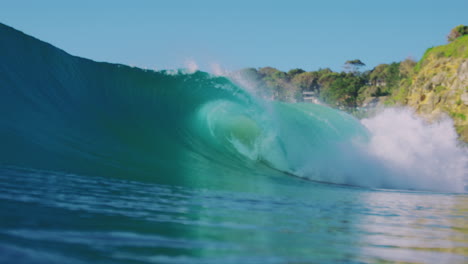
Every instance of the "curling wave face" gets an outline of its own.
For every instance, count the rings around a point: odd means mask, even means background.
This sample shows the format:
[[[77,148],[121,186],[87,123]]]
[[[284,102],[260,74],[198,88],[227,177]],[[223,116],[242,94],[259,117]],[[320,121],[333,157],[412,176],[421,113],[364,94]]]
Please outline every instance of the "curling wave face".
[[[432,174],[430,165],[428,170],[416,170],[416,177],[411,172],[412,166],[417,167],[414,162],[404,166],[379,150],[379,142],[370,120],[365,126],[348,114],[321,105],[266,102],[253,96],[225,77],[215,77],[203,72],[187,73],[183,72],[147,71],[122,65],[96,62],[72,56],[54,47],[1,25],[0,60],[0,138],[2,146],[0,153],[0,165],[69,172],[77,174],[124,178],[170,184],[184,184],[214,187],[244,188],[242,181],[261,182],[262,177],[282,177],[295,176],[321,182],[378,188],[416,189],[463,192],[466,159],[446,160],[435,157],[451,178]],[[447,151],[466,157],[465,153],[451,141],[455,147]],[[421,163],[434,161],[434,155],[414,161]],[[407,155],[418,155],[416,151]],[[433,176],[423,178],[428,173]]]

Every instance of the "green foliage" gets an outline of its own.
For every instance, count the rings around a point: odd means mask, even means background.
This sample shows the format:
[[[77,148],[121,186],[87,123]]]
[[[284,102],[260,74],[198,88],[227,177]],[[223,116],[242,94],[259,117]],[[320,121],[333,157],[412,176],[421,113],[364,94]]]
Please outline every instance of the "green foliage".
[[[357,59],[353,60],[349,60],[345,62],[345,64],[357,66],[365,66],[365,65],[361,60]]]
[[[399,66],[400,73],[400,77],[403,78],[407,78],[411,76],[414,72],[414,69],[417,63],[416,61],[411,58],[406,58],[405,60],[400,63],[400,68]]]
[[[263,94],[272,95],[274,99],[282,101],[287,101],[292,102],[296,101],[301,100],[301,89],[297,86],[291,83],[290,77],[287,73],[283,72],[271,67],[259,68],[258,72],[263,82]]]
[[[286,73],[282,72],[275,68],[269,67],[263,67],[258,70],[258,73],[264,78],[272,78],[279,77],[279,75],[283,75],[286,76]]]
[[[294,69],[286,73],[271,67],[265,67],[259,69],[249,68],[241,70],[240,74],[243,80],[247,80],[249,84],[252,84],[261,96],[271,97],[277,100],[292,102],[302,100],[302,91],[315,91],[323,101],[333,105],[348,109],[357,106],[359,90],[366,85],[368,81],[365,75],[353,73],[340,73],[334,72],[327,68],[316,71],[306,72],[300,69]]]
[[[353,59],[355,60],[349,60],[345,62],[344,68],[346,72],[357,73],[361,67],[365,66],[365,65],[362,61],[358,59]]]
[[[369,76],[369,80],[372,85],[378,86],[393,87],[397,85],[400,80],[400,63],[394,63],[390,64],[383,64],[379,65],[372,70]]]
[[[319,75],[323,75],[331,73],[333,73],[333,72],[332,70],[328,68],[323,68],[325,69],[320,68],[317,72]]]
[[[361,90],[360,95],[361,101],[370,96],[374,97],[387,96],[393,93],[393,91],[399,87],[402,80],[407,74],[401,74],[401,63],[394,63],[388,64],[380,64],[370,71],[366,72],[362,75],[366,80],[366,86]],[[406,65],[407,63],[403,64]]]
[[[330,86],[330,85],[334,80],[340,76],[340,73],[332,72],[328,73],[325,73],[320,76],[319,81],[320,85],[323,86]]]
[[[466,121],[466,115],[462,113],[459,113],[451,112],[450,115],[451,116],[455,119],[460,119],[464,121]]]
[[[317,72],[305,72],[300,74],[295,75],[293,79],[291,80],[292,84],[297,86],[303,91],[311,91],[318,90],[320,87],[318,81],[321,75]]]
[[[407,87],[401,86],[403,87],[400,87],[396,90],[393,92],[391,100],[396,103],[404,103],[409,91]]]
[[[395,106],[396,104],[396,100],[395,100],[392,98],[388,98],[384,101],[384,105],[387,106]]]
[[[468,35],[459,37],[447,45],[443,45],[427,49],[421,60],[416,64],[415,69],[416,72],[420,71],[421,67],[425,65],[428,61],[434,58],[435,59],[442,57],[447,57],[447,58],[451,57],[460,58],[468,58]]]
[[[316,71],[306,72],[300,69],[294,69],[287,72],[287,73],[271,67],[267,67],[256,69],[248,68],[241,71],[243,78],[255,86],[261,95],[273,98],[282,101],[302,101],[302,91],[315,91],[319,98],[328,104],[349,110],[356,107],[360,101],[369,96],[382,96],[391,94],[401,81],[400,67],[400,63],[393,63],[380,65],[371,71],[361,73],[353,71],[337,73],[327,68]],[[365,65],[359,60],[348,61],[348,64]]]
[[[434,89],[436,93],[440,93],[445,90],[446,90],[446,87],[441,85],[438,86],[434,88],[436,89]]]
[[[390,91],[386,89],[380,88],[382,87],[377,87],[376,91],[370,95],[376,97],[377,97],[390,95]]]
[[[296,75],[303,73],[305,73],[305,71],[301,69],[297,68],[295,69],[291,69],[293,70],[288,71],[287,75],[291,78],[295,76]]]
[[[250,83],[254,83],[265,96],[283,101],[302,101],[302,91],[315,91],[319,98],[328,104],[348,109],[355,107],[366,98],[371,97],[390,96],[385,102],[389,104],[405,103],[410,87],[414,81],[413,76],[419,72],[424,65],[439,57],[455,57],[468,58],[468,35],[458,37],[449,44],[428,49],[418,63],[411,59],[405,59],[404,61],[378,65],[374,69],[364,72],[359,72],[359,68],[366,65],[359,59],[345,61],[346,72],[334,72],[328,68],[315,71],[307,72],[298,68],[286,72],[270,67],[256,69],[250,68],[243,70],[243,76],[247,76]],[[443,86],[438,86],[433,90],[437,93],[443,93],[447,88]],[[457,27],[458,32],[463,32]]]
[[[365,78],[355,74],[351,73],[342,73],[340,74],[330,74],[323,76],[320,80],[322,83],[322,88],[320,92],[320,98],[324,101],[330,104],[334,104],[345,107],[357,107],[357,99],[360,89],[364,86],[366,82]]]
[[[428,48],[425,52],[423,56],[420,60],[415,66],[414,71],[418,73],[421,68],[423,64],[423,62],[425,62],[429,56],[430,53],[431,55],[431,52],[434,47],[430,47],[432,48]]]
[[[240,70],[239,73],[242,78],[250,82],[257,82],[261,80],[261,78],[258,72],[255,68],[247,68]]]
[[[457,57],[468,58],[468,35],[462,37],[460,37],[455,40],[449,44],[435,47],[432,51],[434,53],[440,53],[444,55],[442,56],[449,57]]]
[[[464,25],[460,25],[452,29],[447,37],[449,42],[451,42],[462,36],[467,35],[468,35],[468,26]]]

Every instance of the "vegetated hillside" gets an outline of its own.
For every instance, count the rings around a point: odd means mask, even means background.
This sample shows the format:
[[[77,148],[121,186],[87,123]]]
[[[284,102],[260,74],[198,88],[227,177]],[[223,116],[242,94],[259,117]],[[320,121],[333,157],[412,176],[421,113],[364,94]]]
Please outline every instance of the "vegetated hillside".
[[[428,49],[422,59],[417,63],[412,59],[386,64],[380,64],[371,70],[362,72],[360,68],[365,64],[359,60],[352,60],[345,62],[343,72],[335,72],[327,68],[316,71],[307,72],[301,69],[295,69],[285,72],[269,67],[256,69],[250,68],[239,71],[242,80],[255,91],[264,96],[272,99],[291,102],[303,101],[303,92],[312,92],[313,96],[329,105],[351,113],[363,114],[356,109],[370,108],[376,105],[399,105],[413,107],[417,112],[431,121],[436,120],[445,114],[452,117],[456,128],[462,140],[468,142],[468,27],[462,25],[453,29],[449,36],[449,44],[435,47]]]
[[[314,71],[307,72],[301,69],[293,69],[287,72],[284,72],[271,67],[266,67],[257,69],[253,68],[243,69],[237,73],[242,78],[239,78],[244,86],[250,87],[256,92],[266,97],[281,101],[296,102],[303,100],[303,92],[310,92],[318,99],[325,103],[343,110],[351,111],[360,105],[365,96],[360,95],[361,90],[367,86],[375,88],[369,93],[381,95],[389,94],[388,86],[396,84],[399,79],[399,63],[395,64],[396,76],[390,69],[390,65],[380,65],[377,71],[359,72],[359,68],[365,65],[358,60],[353,60],[345,63],[345,70],[341,72],[335,72],[327,68]],[[391,79],[395,76],[396,80]]]
[[[423,57],[414,68],[414,73],[407,79],[403,81],[401,86],[393,92],[390,100],[404,105],[408,105],[416,109],[417,112],[431,119],[437,119],[443,113],[450,115],[453,119],[457,130],[462,140],[468,141],[468,36],[462,36],[445,45],[434,47],[427,50]]]

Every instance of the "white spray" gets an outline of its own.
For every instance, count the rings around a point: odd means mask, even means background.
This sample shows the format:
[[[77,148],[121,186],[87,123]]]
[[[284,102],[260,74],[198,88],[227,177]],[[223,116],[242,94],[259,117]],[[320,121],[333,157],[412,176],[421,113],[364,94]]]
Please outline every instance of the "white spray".
[[[423,190],[464,193],[468,191],[467,183],[468,179],[467,175],[468,153],[458,140],[452,121],[449,117],[444,118],[437,122],[429,123],[418,117],[412,110],[405,108],[389,108],[381,111],[373,117],[361,120],[361,124],[368,129],[370,137],[368,142],[357,141],[345,146],[339,154],[320,156],[321,160],[308,162],[301,167],[290,171],[296,175],[326,182],[351,184],[361,186],[379,188]],[[257,84],[247,79],[238,72],[230,72],[224,69],[218,64],[213,64],[212,68],[215,75],[228,77],[252,94],[256,94]],[[261,98],[260,102],[268,113],[272,113],[268,98]],[[287,165],[283,164],[280,169],[286,170]],[[277,165],[282,162],[271,162]],[[276,151],[266,151],[270,154]]]
[[[365,150],[372,156],[376,157],[390,174],[384,173],[386,182],[403,189],[417,189],[456,192],[466,192],[466,181],[468,156],[466,150],[460,145],[451,119],[447,117],[437,122],[429,123],[416,116],[413,110],[391,108],[383,111],[374,117],[362,120],[361,123],[369,130],[371,135],[370,141]]]

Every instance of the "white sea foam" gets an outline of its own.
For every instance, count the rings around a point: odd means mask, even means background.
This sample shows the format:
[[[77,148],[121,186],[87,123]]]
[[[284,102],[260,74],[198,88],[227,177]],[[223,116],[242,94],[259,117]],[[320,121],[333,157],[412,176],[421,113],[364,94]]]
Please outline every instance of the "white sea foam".
[[[308,179],[325,182],[375,188],[430,191],[456,193],[466,193],[468,154],[466,149],[458,140],[452,121],[449,117],[434,123],[428,123],[416,116],[414,112],[408,109],[386,109],[371,118],[361,120],[361,124],[367,129],[367,136],[362,137],[358,134],[352,137],[349,130],[356,126],[340,127],[338,131],[332,129],[346,120],[337,120],[331,115],[312,119],[306,122],[314,122],[317,128],[311,130],[305,127],[290,130],[282,135],[280,140],[283,144],[289,172]],[[345,136],[343,138],[334,138],[333,134]],[[313,133],[318,133],[319,137],[313,138]]]
[[[385,171],[373,177],[386,177],[383,181],[398,188],[402,188],[457,192],[465,192],[468,156],[465,148],[460,145],[451,119],[447,117],[437,122],[429,123],[418,117],[412,110],[391,108],[385,110],[373,117],[360,121],[370,132],[370,141],[366,148],[367,153],[377,161]]]
[[[186,69],[187,73],[192,73],[196,72],[199,68],[199,67],[195,60],[191,59],[187,59],[184,63],[184,65]]]
[[[230,75],[230,71],[229,71],[224,68],[218,63],[211,63],[210,66],[211,73],[216,76],[224,76],[228,77]]]

